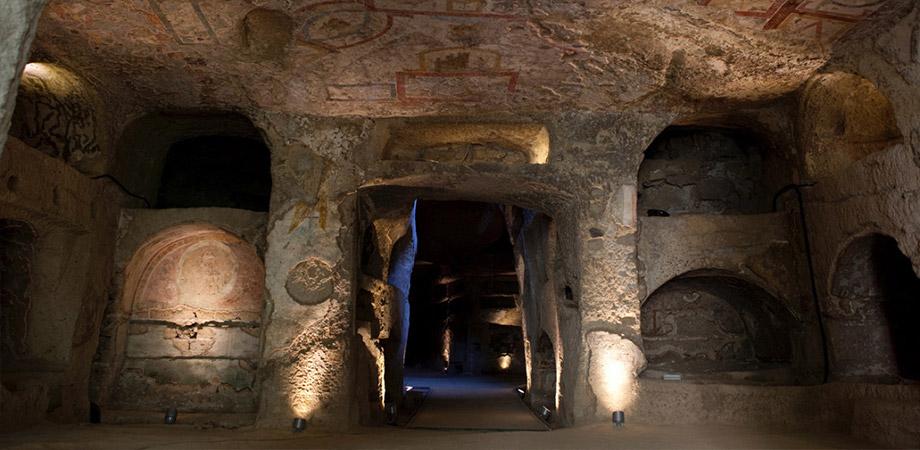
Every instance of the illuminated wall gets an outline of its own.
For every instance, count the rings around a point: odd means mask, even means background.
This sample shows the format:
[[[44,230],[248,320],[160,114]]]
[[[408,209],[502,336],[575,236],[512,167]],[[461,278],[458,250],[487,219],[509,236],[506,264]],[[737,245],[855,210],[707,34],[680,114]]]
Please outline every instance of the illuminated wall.
[[[255,373],[258,367],[265,276],[261,257],[253,244],[219,226],[198,221],[170,226],[151,234],[137,246],[138,238],[172,220],[181,222],[184,217],[211,215],[228,228],[244,229],[241,223],[250,227],[244,234],[255,235],[261,228],[263,215],[239,210],[184,209],[180,210],[129,210],[125,237],[118,251],[124,254],[135,248],[123,269],[123,284],[120,303],[113,305],[101,353],[111,352],[110,364],[116,367],[109,383],[104,375],[97,379],[100,401],[106,409],[161,410],[171,407],[193,412],[253,413],[256,407]]]

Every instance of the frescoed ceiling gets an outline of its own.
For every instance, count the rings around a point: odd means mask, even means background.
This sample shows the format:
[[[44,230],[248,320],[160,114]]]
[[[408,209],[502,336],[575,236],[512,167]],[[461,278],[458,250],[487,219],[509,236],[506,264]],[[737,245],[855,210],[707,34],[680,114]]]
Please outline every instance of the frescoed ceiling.
[[[874,14],[890,6],[884,0],[366,0],[52,0],[45,11],[36,41],[37,55],[60,62],[93,79],[119,83],[162,108],[233,107],[328,115],[405,115],[485,111],[594,110],[624,108],[667,97],[695,100],[752,100],[772,98],[795,89],[827,60],[835,42]]]

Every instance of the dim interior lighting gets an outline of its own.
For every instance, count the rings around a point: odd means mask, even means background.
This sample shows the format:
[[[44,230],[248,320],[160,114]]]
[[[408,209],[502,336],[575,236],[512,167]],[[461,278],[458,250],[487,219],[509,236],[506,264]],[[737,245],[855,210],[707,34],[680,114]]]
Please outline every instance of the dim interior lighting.
[[[517,387],[515,390],[520,398],[523,400],[526,394],[526,389],[522,387]]]
[[[292,426],[292,431],[296,433],[302,432],[305,430],[307,423],[306,419],[298,417],[293,419]]]
[[[625,423],[625,412],[623,411],[614,411],[612,414],[612,421],[614,425],[618,427],[622,427]]]
[[[543,406],[540,412],[540,418],[545,422],[549,422],[552,418],[552,413],[550,409],[545,406]]]
[[[177,420],[177,418],[178,412],[176,408],[169,408],[166,412],[164,420],[165,425],[166,424],[175,424]]]
[[[501,370],[506,370],[510,368],[512,360],[512,358],[510,354],[502,354],[498,359],[498,365]]]

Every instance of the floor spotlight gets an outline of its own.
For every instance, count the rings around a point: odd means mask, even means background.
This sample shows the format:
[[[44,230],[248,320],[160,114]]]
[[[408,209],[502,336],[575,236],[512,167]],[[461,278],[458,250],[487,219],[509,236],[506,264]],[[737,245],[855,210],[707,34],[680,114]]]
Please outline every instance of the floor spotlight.
[[[550,422],[552,418],[552,413],[550,409],[549,409],[545,406],[543,406],[540,412],[540,418],[545,422]]]
[[[297,417],[293,419],[292,426],[292,431],[295,433],[303,432],[305,430],[307,423],[304,418]]]
[[[625,412],[623,411],[614,411],[612,414],[612,421],[614,425],[618,427],[622,427],[625,423]]]
[[[517,387],[515,390],[520,398],[523,400],[526,394],[526,389],[522,387]]]
[[[178,412],[176,408],[169,408],[166,413],[165,415],[164,422],[166,424],[175,424],[177,420],[177,418]]]

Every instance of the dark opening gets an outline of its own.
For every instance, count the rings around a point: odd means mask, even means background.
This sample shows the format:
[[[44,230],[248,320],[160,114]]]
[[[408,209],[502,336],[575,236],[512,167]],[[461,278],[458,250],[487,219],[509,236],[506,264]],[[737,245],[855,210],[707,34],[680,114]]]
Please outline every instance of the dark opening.
[[[28,314],[31,306],[30,285],[32,278],[32,267],[36,249],[37,232],[27,222],[8,219],[0,219],[0,365],[6,372],[17,366],[17,362],[28,356],[27,336]]]
[[[851,377],[897,377],[916,380],[920,378],[920,328],[916,325],[920,315],[920,281],[914,272],[911,260],[899,250],[896,240],[888,236],[875,234],[854,240],[841,255],[833,278],[831,303],[826,309],[836,375]]]
[[[520,314],[515,302],[518,288],[512,247],[501,209],[497,205],[475,202],[418,200],[416,214],[418,249],[409,297],[411,310],[408,345],[405,364],[408,369],[447,370],[452,374],[490,374],[522,378],[525,374]]]
[[[162,175],[157,201],[157,208],[214,207],[223,207],[262,211],[268,211],[272,184],[270,169],[270,152],[263,142],[255,139],[221,136],[203,136],[180,141],[172,145],[167,155]]]

